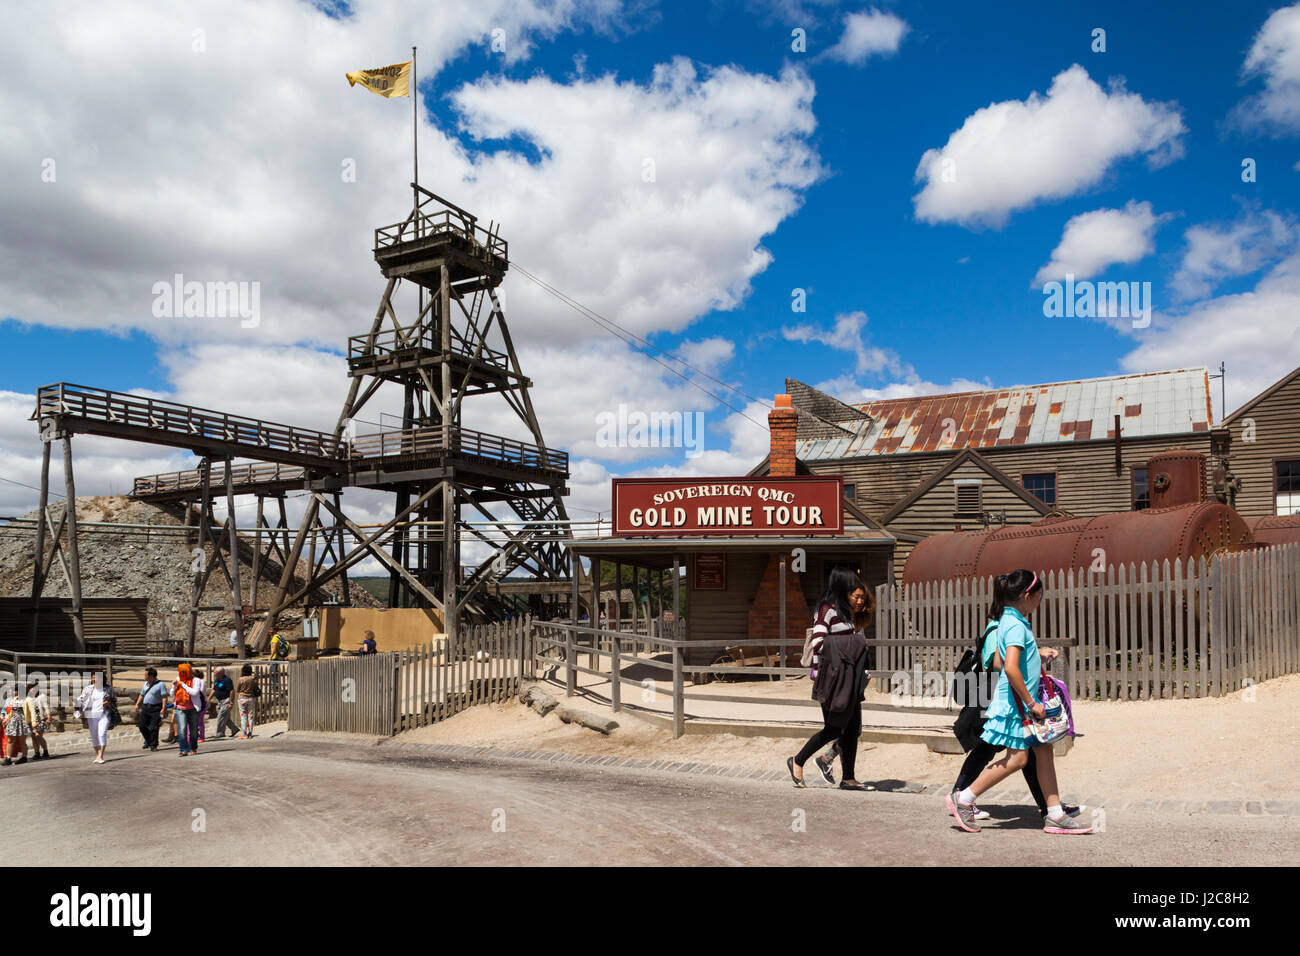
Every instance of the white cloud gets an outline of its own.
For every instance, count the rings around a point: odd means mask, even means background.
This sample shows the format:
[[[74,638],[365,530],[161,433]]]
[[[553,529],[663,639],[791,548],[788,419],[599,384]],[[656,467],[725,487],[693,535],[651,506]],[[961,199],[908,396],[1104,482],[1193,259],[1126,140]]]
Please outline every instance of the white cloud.
[[[886,371],[896,373],[902,370],[897,354],[890,350],[868,345],[865,333],[867,317],[862,310],[836,316],[834,326],[830,329],[819,328],[810,324],[783,327],[782,334],[786,340],[804,343],[819,343],[837,350],[850,352],[855,355],[855,371],[859,374]]]
[[[347,86],[344,71],[395,61],[394,35],[420,42],[420,74],[426,81],[468,50],[486,49],[492,27],[506,29],[508,59],[526,57],[532,45],[566,31],[621,28],[613,2],[518,3],[495,0],[404,6],[359,0],[351,17],[333,21],[307,5],[194,2],[181,11],[107,0],[69,20],[32,6],[9,11],[0,49],[12,80],[0,88],[0,112],[12,119],[0,144],[0,220],[21,226],[0,232],[0,313],[28,322],[76,328],[142,328],[162,342],[159,358],[175,400],[309,426],[332,429],[349,384],[342,356],[348,336],[367,331],[384,285],[370,253],[373,227],[402,219],[408,203],[410,108]],[[700,314],[738,306],[772,257],[761,241],[797,210],[805,190],[824,174],[814,146],[813,80],[793,67],[773,77],[676,58],[642,81],[580,73],[562,82],[538,75],[522,81],[494,73],[457,89],[441,85],[420,116],[420,153],[424,184],[502,227],[513,261],[639,335],[686,329]],[[503,286],[508,321],[549,444],[570,448],[576,462],[595,455],[593,412],[619,400],[645,408],[715,411],[716,401],[637,353],[514,270]],[[180,272],[189,280],[241,279],[260,282],[262,322],[242,330],[237,319],[158,319],[151,314],[152,286]],[[482,398],[465,404],[466,425],[524,437],[505,404]],[[733,343],[712,338],[683,345],[684,357],[719,378],[733,355]],[[396,411],[401,398],[386,386],[360,418]],[[166,453],[135,473],[183,467],[192,459]],[[399,291],[398,318],[412,319],[414,292]],[[56,160],[55,182],[40,181],[44,158]],[[623,449],[612,460],[631,464],[647,453]],[[193,50],[194,26],[206,29],[204,52]],[[341,177],[344,161],[355,161],[356,182]],[[105,491],[88,472],[85,493]],[[293,69],[282,68],[285,49],[294,50]],[[14,438],[30,456],[34,437]],[[728,440],[723,427],[708,442]]]
[[[1110,266],[1118,263],[1132,265],[1154,252],[1154,233],[1162,218],[1154,215],[1150,202],[1129,201],[1123,209],[1100,209],[1074,216],[1066,223],[1060,243],[1054,250],[1050,261],[1040,269],[1034,280],[1034,285],[1040,287],[1048,281],[1064,279],[1067,274],[1073,274],[1076,279],[1086,279],[1102,273]]]
[[[1280,133],[1300,132],[1300,3],[1273,11],[1257,33],[1242,68],[1243,79],[1263,79],[1264,89],[1241,103],[1234,109],[1232,116],[1235,121],[1247,127],[1258,127]]]
[[[1144,154],[1153,167],[1181,157],[1184,126],[1177,105],[1149,102],[1114,81],[1105,91],[1077,64],[1055,76],[1046,97],[1034,92],[1025,99],[996,102],[971,114],[942,148],[926,150],[917,167],[916,180],[925,184],[914,198],[916,218],[929,223],[953,222],[968,226],[1003,226],[1011,213],[1041,201],[1069,197],[1096,185],[1116,162]]]
[[[1296,241],[1298,233],[1295,217],[1268,210],[1260,211],[1248,210],[1234,222],[1223,224],[1201,224],[1190,227],[1185,233],[1186,249],[1179,269],[1171,281],[1172,287],[1181,300],[1197,299],[1209,295],[1217,284],[1231,277],[1245,275],[1258,271],[1281,257]]]
[[[865,12],[851,13],[844,17],[844,29],[840,39],[836,44],[825,51],[824,57],[855,65],[863,65],[871,56],[892,56],[898,49],[909,28],[906,22],[892,14],[873,9]]]
[[[947,384],[939,384],[922,379],[909,364],[904,366],[904,374],[901,380],[890,382],[878,387],[862,386],[851,377],[843,376],[815,385],[819,389],[849,404],[859,404],[890,399],[985,390],[994,387],[988,382],[979,382],[961,378],[955,379]]]
[[[1300,326],[1295,317],[1300,314],[1300,253],[1295,253],[1272,267],[1250,291],[1217,297],[1197,303],[1184,313],[1154,313],[1150,328],[1133,333],[1142,342],[1121,360],[1126,371],[1146,371],[1202,365],[1217,367],[1220,361],[1227,363],[1227,408],[1235,408],[1295,368],[1300,350]],[[1218,388],[1213,394],[1217,408]]]

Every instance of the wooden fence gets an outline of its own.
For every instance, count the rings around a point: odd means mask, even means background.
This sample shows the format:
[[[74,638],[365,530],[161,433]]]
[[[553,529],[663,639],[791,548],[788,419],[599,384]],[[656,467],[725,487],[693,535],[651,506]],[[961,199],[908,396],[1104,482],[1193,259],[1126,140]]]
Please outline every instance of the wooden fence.
[[[289,731],[347,732],[386,736],[392,734],[395,721],[397,674],[397,653],[385,653],[370,655],[333,657],[292,663],[288,698]]]
[[[1193,560],[1107,567],[1104,571],[1048,572],[1044,597],[1030,623],[1038,640],[1063,647],[1066,683],[1074,697],[1122,700],[1222,696],[1263,680],[1300,671],[1300,545],[1287,545]],[[992,579],[965,579],[908,586],[882,586],[877,589],[877,673],[951,672],[966,647],[973,646],[982,631],[992,594]]]
[[[398,681],[395,733],[443,720],[475,704],[507,701],[518,694],[521,679],[533,677],[533,621],[530,616],[509,622],[463,627],[455,637],[397,653]]]
[[[457,636],[396,652],[331,658],[291,664],[288,715],[290,730],[349,732],[386,736],[439,721],[475,704],[506,701],[517,695],[521,679],[533,676],[533,627],[531,617],[510,622],[464,627]]]

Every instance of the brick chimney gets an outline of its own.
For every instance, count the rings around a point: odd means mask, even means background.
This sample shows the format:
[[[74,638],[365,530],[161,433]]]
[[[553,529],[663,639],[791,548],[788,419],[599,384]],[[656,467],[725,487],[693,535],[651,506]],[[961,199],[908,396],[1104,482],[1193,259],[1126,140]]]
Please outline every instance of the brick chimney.
[[[780,394],[775,396],[775,407],[768,414],[770,437],[769,475],[775,477],[791,477],[796,474],[795,451],[798,415],[794,408],[789,394]]]

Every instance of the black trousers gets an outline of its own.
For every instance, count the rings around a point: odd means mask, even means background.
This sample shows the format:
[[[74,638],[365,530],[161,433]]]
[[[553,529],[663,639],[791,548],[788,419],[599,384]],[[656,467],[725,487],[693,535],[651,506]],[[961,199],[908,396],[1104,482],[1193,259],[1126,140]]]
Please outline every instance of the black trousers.
[[[954,790],[963,790],[973,783],[1001,749],[981,740],[967,755],[955,784]],[[1036,757],[1031,746],[1028,750],[1028,761],[1023,770],[1023,775],[1033,798],[1041,811],[1046,811],[1047,805],[1038,779]]]
[[[151,747],[158,747],[158,735],[161,722],[161,704],[142,704],[138,721],[139,729],[145,743]]]
[[[860,703],[855,703],[851,711],[844,713],[831,713],[823,705],[822,710],[824,727],[808,741],[795,758],[795,763],[801,767],[820,749],[833,741],[837,741],[840,750],[842,774],[842,779],[849,780],[854,779],[856,756],[862,724]]]

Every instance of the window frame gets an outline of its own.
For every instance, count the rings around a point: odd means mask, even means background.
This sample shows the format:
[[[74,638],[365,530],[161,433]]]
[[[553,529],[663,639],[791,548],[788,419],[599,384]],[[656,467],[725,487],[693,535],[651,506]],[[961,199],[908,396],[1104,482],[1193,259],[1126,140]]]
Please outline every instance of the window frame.
[[[1059,479],[1059,473],[1057,469],[1036,471],[1021,473],[1021,488],[1049,508],[1056,509],[1060,507]],[[1026,478],[1032,476],[1036,477],[1049,475],[1052,477],[1053,502],[1045,502],[1033,492],[1029,490],[1025,483]]]
[[[1300,467],[1300,457],[1279,457],[1271,459],[1271,490],[1270,495],[1274,516],[1280,515],[1278,510],[1279,482],[1278,466],[1282,463],[1294,463]],[[1300,494],[1300,492],[1290,492],[1289,494]]]
[[[1130,465],[1130,511],[1149,510],[1151,505],[1150,471],[1148,465],[1144,463],[1143,465]],[[1139,469],[1146,473],[1144,480],[1146,488],[1147,505],[1143,508],[1139,508],[1136,486],[1136,473]]]

